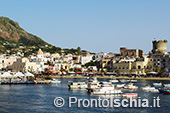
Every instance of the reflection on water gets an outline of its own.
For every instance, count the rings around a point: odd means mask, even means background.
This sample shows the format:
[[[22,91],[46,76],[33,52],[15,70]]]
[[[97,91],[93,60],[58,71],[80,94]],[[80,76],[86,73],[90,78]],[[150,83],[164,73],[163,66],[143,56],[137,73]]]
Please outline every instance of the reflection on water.
[[[80,113],[86,112],[84,113],[91,112],[105,112],[128,113],[135,112],[150,113],[169,112],[170,108],[169,106],[170,100],[170,95],[165,95],[157,93],[146,92],[142,91],[141,87],[146,85],[148,84],[152,85],[153,82],[156,82],[154,81],[138,81],[137,83],[133,83],[139,87],[138,89],[134,91],[130,91],[126,89],[121,91],[125,93],[131,92],[138,93],[141,98],[148,98],[151,104],[152,102],[153,97],[155,97],[159,96],[161,100],[160,103],[161,108],[121,108],[123,107],[117,108],[78,108],[77,105],[73,105],[73,107],[72,108],[68,108],[68,101],[67,101],[69,97],[76,97],[80,99],[98,99],[99,97],[104,98],[109,98],[111,97],[107,95],[97,96],[93,95],[93,96],[88,94],[85,90],[69,90],[68,87],[68,81],[80,81],[80,79],[61,79],[60,78],[61,82],[60,84],[40,85],[0,85],[0,113],[4,112],[19,113],[28,112],[28,113],[32,112],[36,113],[43,112],[57,113],[55,112],[70,112],[68,113],[77,112],[82,112]],[[56,108],[53,104],[53,100],[57,97],[63,97],[66,101],[65,105],[61,108]],[[111,98],[123,98],[119,95],[115,95]],[[163,81],[163,83],[169,83],[169,81]],[[81,81],[85,81],[87,79],[81,79]],[[110,79],[104,79],[107,81]]]

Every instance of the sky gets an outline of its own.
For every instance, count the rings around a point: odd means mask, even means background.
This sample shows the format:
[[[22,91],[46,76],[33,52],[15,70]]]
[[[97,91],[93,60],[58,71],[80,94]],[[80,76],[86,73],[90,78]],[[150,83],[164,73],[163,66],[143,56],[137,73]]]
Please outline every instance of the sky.
[[[47,42],[58,47],[65,48],[76,48],[79,46],[84,50],[96,53],[103,52],[110,52],[119,53],[120,47],[126,47],[132,49],[142,49],[147,54],[152,48],[152,40],[156,39],[161,40],[168,39],[168,51],[170,51],[170,0],[117,0],[26,0],[0,0],[0,16],[8,17],[13,20],[19,23],[20,26],[28,32],[40,37]]]

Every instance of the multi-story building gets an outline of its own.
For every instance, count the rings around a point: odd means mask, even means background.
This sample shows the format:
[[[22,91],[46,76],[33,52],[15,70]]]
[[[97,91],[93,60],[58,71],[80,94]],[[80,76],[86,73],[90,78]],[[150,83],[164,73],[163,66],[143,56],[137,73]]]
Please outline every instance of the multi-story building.
[[[144,51],[139,49],[130,49],[124,48],[120,48],[120,55],[123,57],[138,58],[143,58],[144,54]]]

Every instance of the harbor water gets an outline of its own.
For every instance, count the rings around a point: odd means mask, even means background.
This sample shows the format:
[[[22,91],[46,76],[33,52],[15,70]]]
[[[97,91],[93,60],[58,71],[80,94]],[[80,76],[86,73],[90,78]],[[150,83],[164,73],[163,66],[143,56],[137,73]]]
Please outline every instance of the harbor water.
[[[68,98],[71,97],[76,97],[80,99],[98,99],[99,97],[100,96],[89,95],[86,90],[69,90],[68,87],[68,81],[84,81],[87,79],[58,79],[62,81],[61,82],[60,84],[41,84],[33,85],[35,84],[7,85],[0,85],[0,113],[25,113],[23,112],[30,113],[62,113],[60,112],[69,113],[88,113],[86,112],[101,113],[111,112],[118,113],[155,113],[166,112],[168,113],[170,110],[170,95],[166,95],[158,93],[146,92],[145,92],[140,88],[148,84],[152,85],[153,83],[158,81],[139,81],[135,83],[139,88],[135,91],[130,91],[126,89],[121,90],[126,93],[127,92],[131,92],[138,93],[140,98],[145,98],[152,102],[153,97],[158,97],[159,95],[160,101],[160,107],[158,108],[146,108],[134,107],[130,108],[130,107],[125,108],[121,107],[116,108],[114,107],[101,107],[103,108],[95,107],[87,107],[89,108],[82,107],[78,107],[76,104],[71,107],[68,107]],[[54,104],[54,99],[57,97],[61,97],[65,99],[65,104],[63,107],[59,108],[55,107]],[[99,81],[109,81],[109,79],[99,79]],[[162,83],[169,83],[169,81],[162,81]],[[105,98],[105,96],[101,96],[101,98]],[[117,98],[122,98],[121,96],[119,97],[114,97]]]

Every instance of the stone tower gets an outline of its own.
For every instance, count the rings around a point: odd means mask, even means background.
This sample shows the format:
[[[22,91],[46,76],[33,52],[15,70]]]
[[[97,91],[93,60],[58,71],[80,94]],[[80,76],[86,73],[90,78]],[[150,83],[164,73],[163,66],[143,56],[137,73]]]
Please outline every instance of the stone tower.
[[[153,42],[152,40],[153,46],[152,52],[153,54],[158,53],[166,53],[167,51],[167,42],[169,41],[165,40],[161,40],[157,41],[158,40],[154,40]]]

